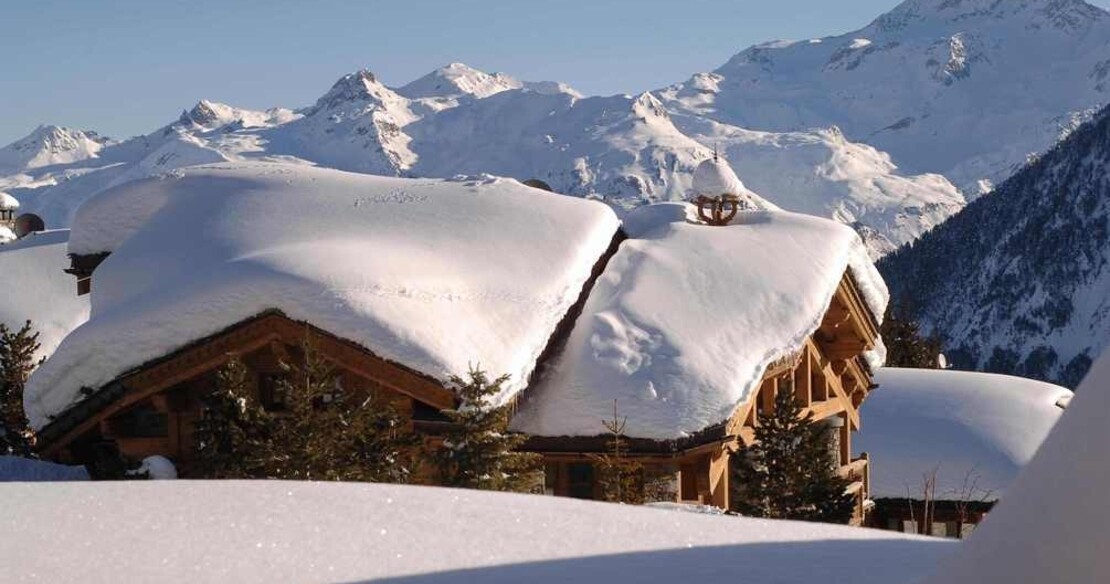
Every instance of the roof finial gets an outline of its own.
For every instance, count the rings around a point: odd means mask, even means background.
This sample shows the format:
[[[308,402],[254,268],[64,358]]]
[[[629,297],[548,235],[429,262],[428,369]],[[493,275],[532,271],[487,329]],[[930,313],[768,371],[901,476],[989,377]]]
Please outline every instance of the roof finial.
[[[713,152],[713,159],[715,163],[719,162],[719,158],[718,149],[719,144],[715,143],[714,145]]]

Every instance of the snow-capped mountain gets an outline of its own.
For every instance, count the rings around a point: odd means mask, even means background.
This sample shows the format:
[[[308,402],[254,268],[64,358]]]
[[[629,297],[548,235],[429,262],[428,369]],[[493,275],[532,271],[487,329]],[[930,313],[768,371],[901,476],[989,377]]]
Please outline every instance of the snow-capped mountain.
[[[943,337],[950,360],[958,367],[1017,374],[1075,386],[1098,356],[1110,345],[1110,107],[1019,173],[913,244],[890,255],[879,263],[896,303],[916,314],[927,328]]]
[[[911,173],[941,173],[970,195],[976,195],[1013,173],[1031,155],[1048,149],[1110,99],[1110,14],[1081,0],[907,0],[860,30],[837,36],[797,42],[776,42],[750,47],[711,73],[703,73],[659,93],[670,109],[746,128],[778,132],[837,125],[849,140],[864,142],[891,154],[895,163]]]
[[[0,175],[0,184],[22,200],[26,209],[43,215],[51,226],[67,226],[80,202],[109,186],[190,165],[229,160],[298,160],[345,170],[372,174],[434,177],[487,173],[524,179],[539,178],[565,194],[600,198],[627,209],[648,202],[687,197],[695,167],[718,147],[754,191],[786,208],[836,218],[856,226],[867,238],[876,257],[916,237],[962,207],[965,200],[952,185],[938,175],[904,176],[883,152],[849,141],[835,129],[781,134],[749,131],[684,113],[674,114],[651,92],[635,96],[586,97],[556,82],[522,82],[503,74],[487,74],[456,62],[399,88],[388,87],[366,70],[343,76],[313,105],[300,109],[245,110],[206,100],[183,112],[177,120],[151,133],[121,142],[103,142],[94,155],[42,168],[24,165]]]
[[[93,158],[109,141],[92,131],[40,125],[26,137],[0,149],[0,172],[7,174],[55,165],[65,165]]]

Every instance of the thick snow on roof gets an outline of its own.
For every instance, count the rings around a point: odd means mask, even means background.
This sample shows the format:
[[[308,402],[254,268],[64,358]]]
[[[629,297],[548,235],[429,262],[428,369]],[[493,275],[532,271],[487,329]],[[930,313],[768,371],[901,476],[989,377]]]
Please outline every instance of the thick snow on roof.
[[[72,330],[87,320],[89,312],[89,297],[77,297],[75,279],[63,271],[69,264],[66,247],[70,230],[54,230],[30,234],[23,239],[0,246],[0,323],[18,330],[28,319],[39,333],[40,357],[48,357]]]
[[[695,195],[702,195],[714,197],[724,194],[730,194],[739,195],[747,191],[743,184],[727,162],[716,155],[714,157],[703,161],[696,167],[693,177],[692,189]]]
[[[1105,501],[1110,488],[1110,461],[1107,456],[1107,446],[1110,442],[1110,353],[1096,363],[1076,392],[1074,401],[996,508],[960,551],[958,556],[927,582],[950,584],[993,582],[1067,582],[1073,584],[1092,584],[1110,581],[1110,555],[1106,552],[1110,537],[1110,506]]]
[[[937,468],[936,498],[941,499],[960,499],[958,493],[967,478],[977,478],[979,487],[993,492],[991,499],[1000,497],[1035,452],[1064,411],[1056,402],[1072,396],[1071,390],[1055,385],[1016,377],[981,373],[953,371],[881,368],[876,371],[875,381],[880,386],[864,403],[861,409],[861,429],[854,439],[855,449],[868,452],[872,459],[871,489],[873,497],[903,497],[922,498],[922,476]]]
[[[76,466],[68,466],[44,461],[4,455],[0,455],[0,482],[42,482],[65,481],[82,481],[89,480],[88,472],[84,467]]]
[[[20,203],[16,198],[5,192],[0,191],[0,210],[14,210],[20,208]]]
[[[130,369],[273,307],[357,343],[384,357],[440,379],[465,372],[471,362],[494,374],[512,376],[503,399],[520,389],[561,318],[578,298],[595,264],[609,246],[619,223],[604,204],[538,191],[511,180],[489,178],[467,181],[421,180],[378,177],[298,165],[255,163],[191,167],[171,176],[135,182],[97,196],[78,215],[71,252],[114,251],[94,274],[91,321],[74,332],[29,382],[26,403],[31,422],[38,427],[79,399],[81,386],[98,388]]]
[[[730,226],[714,227],[689,223],[690,207],[670,204],[636,210],[625,220],[632,238],[622,245],[595,286],[559,360],[524,402],[513,425],[522,431],[541,436],[591,436],[605,433],[601,422],[616,400],[620,415],[628,417],[626,432],[631,437],[662,439],[680,438],[726,420],[757,386],[767,366],[776,359],[795,353],[818,327],[845,272],[850,269],[874,314],[882,315],[887,300],[886,288],[856,234],[849,228],[833,221],[787,212],[745,212]]]
[[[827,580],[830,574],[849,574],[855,584],[895,584],[913,581],[956,550],[954,542],[844,526],[714,516],[552,497],[377,484],[262,481],[137,481],[0,486],[5,529],[0,532],[0,556],[8,582],[363,582],[384,580],[427,584],[464,582],[552,584],[568,582],[653,583],[736,580],[797,584]]]

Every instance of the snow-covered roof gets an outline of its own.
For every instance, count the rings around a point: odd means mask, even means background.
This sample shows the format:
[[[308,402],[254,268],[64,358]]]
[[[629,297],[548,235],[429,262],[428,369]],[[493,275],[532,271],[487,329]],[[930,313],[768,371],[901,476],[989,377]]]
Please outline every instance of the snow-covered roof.
[[[1110,491],[1110,467],[1106,453],[1110,438],[1107,416],[1110,411],[1110,354],[1104,354],[1094,365],[1076,392],[1072,403],[1001,501],[969,541],[960,546],[957,557],[947,563],[926,582],[931,583],[957,584],[989,582],[1062,582],[1092,584],[1110,581],[1110,556],[1107,552],[1107,542],[1110,537],[1110,505],[1106,505],[1106,493]]]
[[[5,243],[17,239],[16,235],[11,229],[4,225],[0,225],[0,243]]]
[[[901,497],[922,498],[922,476],[937,468],[936,498],[957,499],[966,479],[978,479],[978,487],[992,492],[991,500],[1001,496],[1035,452],[1064,411],[1057,403],[1072,397],[1072,391],[1055,385],[1011,376],[959,371],[879,368],[874,376],[879,388],[868,397],[861,409],[861,429],[853,440],[854,450],[869,452],[872,460],[871,489],[873,497]]]
[[[875,315],[881,318],[887,301],[886,287],[853,230],[833,221],[781,211],[746,212],[733,224],[717,228],[689,222],[693,212],[689,205],[666,204],[633,211],[624,222],[631,239],[623,243],[596,284],[560,358],[526,399],[513,423],[517,429],[539,436],[592,436],[605,433],[601,421],[616,400],[620,416],[626,416],[628,436],[663,440],[684,437],[726,420],[756,389],[769,363],[798,351],[820,324],[846,271],[854,276],[864,299]]]
[[[0,246],[0,323],[18,330],[28,319],[39,333],[40,357],[48,357],[72,330],[87,320],[89,312],[89,297],[77,297],[74,278],[62,270],[69,267],[66,246],[70,230],[54,230],[33,233],[20,240]]]
[[[714,197],[724,194],[739,195],[747,190],[729,164],[715,153],[714,156],[701,162],[695,169],[692,186],[693,194]]]
[[[19,201],[11,195],[5,192],[0,191],[0,210],[17,210],[20,206]]]
[[[92,294],[92,315],[88,323],[73,332],[28,383],[26,405],[31,422],[37,427],[81,398],[80,387],[98,388],[131,369],[272,308],[360,344],[380,356],[442,380],[477,363],[492,374],[510,374],[504,400],[522,387],[557,325],[577,298],[620,226],[614,213],[603,204],[539,191],[508,179],[422,180],[379,177],[292,164],[246,163],[192,167],[168,176],[129,183],[96,196],[77,215],[70,252],[114,252],[97,268]]]
[[[4,529],[0,531],[0,552],[9,581],[68,582],[298,582],[409,582],[413,584],[444,584],[457,582],[559,584],[569,581],[648,584],[698,581],[735,581],[740,573],[745,581],[801,584],[827,580],[831,574],[850,574],[854,584],[896,584],[916,581],[958,547],[953,541],[835,525],[706,515],[554,497],[379,484],[266,481],[127,481],[0,486],[0,500],[4,501]]]

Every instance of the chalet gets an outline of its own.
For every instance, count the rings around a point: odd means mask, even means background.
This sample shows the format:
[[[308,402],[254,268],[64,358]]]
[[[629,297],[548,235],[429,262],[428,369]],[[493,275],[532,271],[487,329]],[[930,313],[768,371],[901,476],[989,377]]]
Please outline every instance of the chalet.
[[[871,527],[960,539],[970,534],[1008,489],[1048,435],[1072,398],[1071,390],[1051,384],[1009,376],[972,372],[877,368],[875,379],[882,388],[862,408],[861,415],[868,421],[855,442],[869,453],[876,466],[870,488],[876,506],[868,521]]]
[[[588,498],[597,495],[590,456],[606,449],[602,421],[617,411],[625,418],[633,455],[674,481],[675,499],[729,505],[729,458],[753,437],[753,430],[779,391],[793,391],[831,429],[842,472],[853,477],[862,522],[868,497],[868,460],[853,457],[852,433],[860,428],[859,407],[873,387],[871,368],[882,362],[878,323],[886,301],[886,289],[853,230],[831,221],[780,211],[748,190],[716,156],[696,171],[693,196],[698,204],[668,203],[640,208],[620,221],[607,206],[500,179],[417,180],[366,176],[298,165],[258,163],[193,167],[169,176],[128,183],[92,198],[77,213],[69,248],[80,294],[91,292],[93,316],[68,337],[28,383],[26,406],[45,455],[64,462],[87,462],[114,450],[132,458],[163,454],[189,475],[192,424],[199,414],[199,396],[213,387],[215,372],[234,354],[250,366],[260,401],[269,408],[282,407],[272,387],[307,335],[340,371],[343,386],[388,395],[410,415],[415,428],[434,435],[443,409],[457,407],[446,379],[477,361],[487,372],[511,375],[498,404],[516,407],[514,429],[532,436],[526,448],[544,455],[549,493]]]

